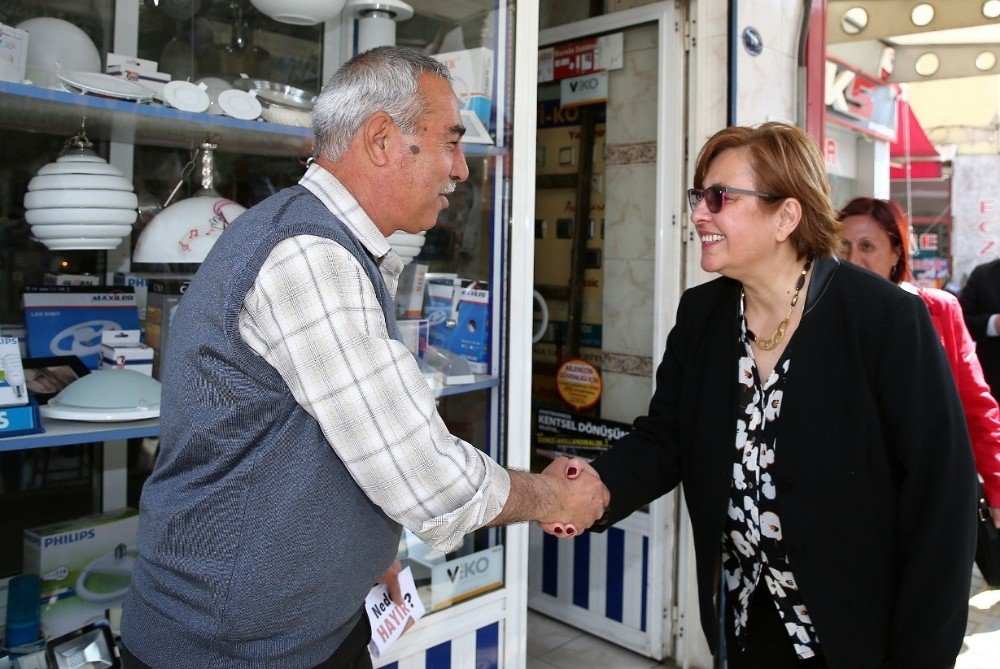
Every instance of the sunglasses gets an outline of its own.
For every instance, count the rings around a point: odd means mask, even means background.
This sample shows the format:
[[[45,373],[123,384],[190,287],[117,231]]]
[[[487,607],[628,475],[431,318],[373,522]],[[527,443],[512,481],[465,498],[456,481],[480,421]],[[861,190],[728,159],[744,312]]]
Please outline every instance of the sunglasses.
[[[710,213],[719,213],[723,208],[727,195],[743,195],[754,196],[769,199],[775,199],[780,196],[757,191],[741,189],[718,185],[714,185],[704,189],[692,188],[687,191],[688,200],[692,212],[703,198]]]

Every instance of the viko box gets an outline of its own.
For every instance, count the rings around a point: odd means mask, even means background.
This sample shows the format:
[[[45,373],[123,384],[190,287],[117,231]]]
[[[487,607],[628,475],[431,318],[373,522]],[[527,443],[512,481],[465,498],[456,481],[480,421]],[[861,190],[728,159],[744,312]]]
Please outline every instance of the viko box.
[[[39,574],[41,585],[41,622],[44,635],[47,639],[55,638],[81,627],[94,619],[107,617],[109,610],[119,609],[131,582],[131,572],[135,557],[135,540],[139,519],[137,509],[126,508],[104,514],[89,516],[24,531],[24,572]]]

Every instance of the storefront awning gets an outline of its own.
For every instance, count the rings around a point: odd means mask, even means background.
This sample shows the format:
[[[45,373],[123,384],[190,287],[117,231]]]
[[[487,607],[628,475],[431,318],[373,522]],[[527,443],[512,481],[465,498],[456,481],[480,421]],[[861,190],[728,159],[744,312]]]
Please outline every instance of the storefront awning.
[[[890,179],[915,178],[940,178],[942,173],[939,153],[927,136],[907,101],[901,97],[896,100],[898,121],[896,140],[890,144]]]

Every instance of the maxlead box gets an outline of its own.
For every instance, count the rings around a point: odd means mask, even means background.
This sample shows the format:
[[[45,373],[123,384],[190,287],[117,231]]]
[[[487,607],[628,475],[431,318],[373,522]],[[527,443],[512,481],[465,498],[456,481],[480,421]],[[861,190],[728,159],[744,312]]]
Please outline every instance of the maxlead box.
[[[494,57],[492,49],[480,47],[458,51],[441,53],[432,56],[448,68],[453,78],[453,88],[464,109],[473,110],[485,126],[489,127],[492,108]]]
[[[24,288],[24,311],[30,357],[42,357],[76,355],[91,369],[98,369],[100,360],[101,333],[105,330],[140,329],[134,291],[129,287],[53,286],[36,287],[29,286]]]
[[[138,511],[127,508],[99,515],[90,516],[24,531],[24,571],[39,575],[41,583],[41,623],[46,638],[53,638],[79,628],[93,619],[106,617],[106,610],[120,608],[131,581],[131,572],[135,556],[135,540],[138,524]]]

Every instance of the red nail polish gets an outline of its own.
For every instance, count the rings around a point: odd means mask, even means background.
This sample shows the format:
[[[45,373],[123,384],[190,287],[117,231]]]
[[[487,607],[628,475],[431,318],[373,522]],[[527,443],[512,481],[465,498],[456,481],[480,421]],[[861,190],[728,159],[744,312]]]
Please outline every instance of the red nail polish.
[[[571,536],[575,534],[575,529],[571,527],[566,529],[566,531],[568,535],[572,535]]]
[[[557,527],[554,528],[554,532],[557,534],[562,534],[563,532],[562,528],[557,526]]]
[[[568,477],[572,477],[576,476],[578,472],[576,467],[569,467],[566,472]]]

